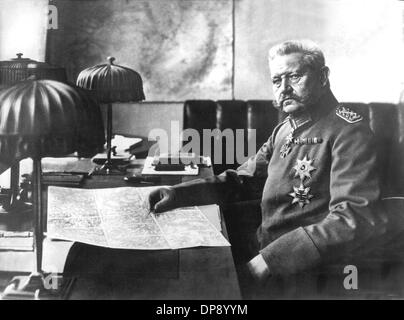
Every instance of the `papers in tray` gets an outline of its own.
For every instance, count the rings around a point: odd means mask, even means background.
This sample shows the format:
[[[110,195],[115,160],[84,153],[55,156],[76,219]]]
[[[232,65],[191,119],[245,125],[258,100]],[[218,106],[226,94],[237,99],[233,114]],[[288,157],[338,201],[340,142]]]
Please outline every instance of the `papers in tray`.
[[[60,172],[45,172],[44,174],[43,172],[42,182],[46,185],[63,186],[74,187],[78,187],[82,184],[85,177],[85,175],[84,174],[80,174],[74,173],[75,174]]]
[[[213,223],[206,217],[198,207],[181,208],[156,215],[148,213],[148,209],[144,205],[149,193],[157,187],[136,188],[132,187],[97,189],[85,189],[65,188],[50,186],[48,190],[48,229],[47,236],[51,238],[75,241],[100,246],[112,248],[153,250],[162,249],[175,249],[202,246],[230,246],[228,242],[215,226],[219,226],[217,213],[212,215],[217,219]]]
[[[42,159],[42,169],[44,173],[50,172],[54,172],[77,173],[87,174],[93,171],[96,165],[88,159],[78,159],[77,157],[73,157],[55,158],[47,157]]]
[[[34,249],[34,243],[33,236],[17,236],[19,235],[13,236],[4,236],[0,234],[0,251],[33,251]]]

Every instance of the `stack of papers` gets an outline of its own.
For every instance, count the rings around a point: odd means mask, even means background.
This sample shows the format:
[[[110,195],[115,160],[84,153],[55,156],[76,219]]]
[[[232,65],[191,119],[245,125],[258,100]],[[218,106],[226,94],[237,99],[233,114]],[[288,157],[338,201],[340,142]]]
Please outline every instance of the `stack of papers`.
[[[34,247],[34,243],[33,236],[32,232],[14,232],[0,231],[0,251],[4,250],[5,251],[33,251]]]
[[[79,173],[87,174],[93,171],[96,165],[88,159],[80,159],[76,157],[71,157],[55,158],[47,157],[42,159],[42,169],[44,173],[51,172]]]

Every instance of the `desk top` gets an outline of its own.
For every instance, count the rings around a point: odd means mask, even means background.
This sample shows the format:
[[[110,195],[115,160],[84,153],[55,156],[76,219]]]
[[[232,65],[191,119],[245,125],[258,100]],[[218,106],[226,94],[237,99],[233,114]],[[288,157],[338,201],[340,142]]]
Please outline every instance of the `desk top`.
[[[174,250],[162,250],[156,251],[111,249],[64,241],[56,241],[44,240],[44,258],[43,265],[45,270],[63,272],[67,275],[75,277],[76,281],[70,295],[70,299],[237,299],[241,298],[236,272],[230,247],[203,247]],[[24,271],[28,272],[33,264],[33,252],[0,252],[0,289],[14,273],[9,271]],[[138,187],[141,185],[129,184],[123,180],[123,176],[116,175],[108,176],[95,175],[85,181],[83,188],[90,188],[118,187],[134,185]],[[212,175],[212,168],[201,168],[199,176],[182,176],[162,177],[159,184],[164,185],[177,183]],[[142,169],[143,160],[136,160],[131,169],[135,172]],[[222,218],[222,231],[227,238],[226,226]],[[46,193],[44,199],[46,205]]]

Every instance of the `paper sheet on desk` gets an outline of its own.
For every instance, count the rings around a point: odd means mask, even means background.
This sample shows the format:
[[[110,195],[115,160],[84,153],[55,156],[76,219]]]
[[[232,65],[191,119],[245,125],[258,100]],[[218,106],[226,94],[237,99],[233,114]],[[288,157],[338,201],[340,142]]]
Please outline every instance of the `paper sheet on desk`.
[[[147,214],[147,210],[144,206],[144,202],[151,190],[159,187],[136,188],[131,187],[100,189],[80,189],[55,187],[51,186],[48,190],[48,237],[74,241],[112,248],[153,250],[158,249],[175,249],[202,246],[226,246],[230,245],[224,237],[197,207],[182,208],[169,211],[159,215],[153,215]]]

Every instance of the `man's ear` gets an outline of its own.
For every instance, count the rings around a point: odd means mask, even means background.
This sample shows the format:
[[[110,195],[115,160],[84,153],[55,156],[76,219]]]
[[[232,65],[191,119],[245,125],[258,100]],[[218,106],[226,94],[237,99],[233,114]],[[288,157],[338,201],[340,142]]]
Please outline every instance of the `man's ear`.
[[[329,75],[330,71],[328,67],[326,66],[325,66],[321,68],[320,73],[320,81],[322,86],[324,87],[328,85],[329,81]]]

